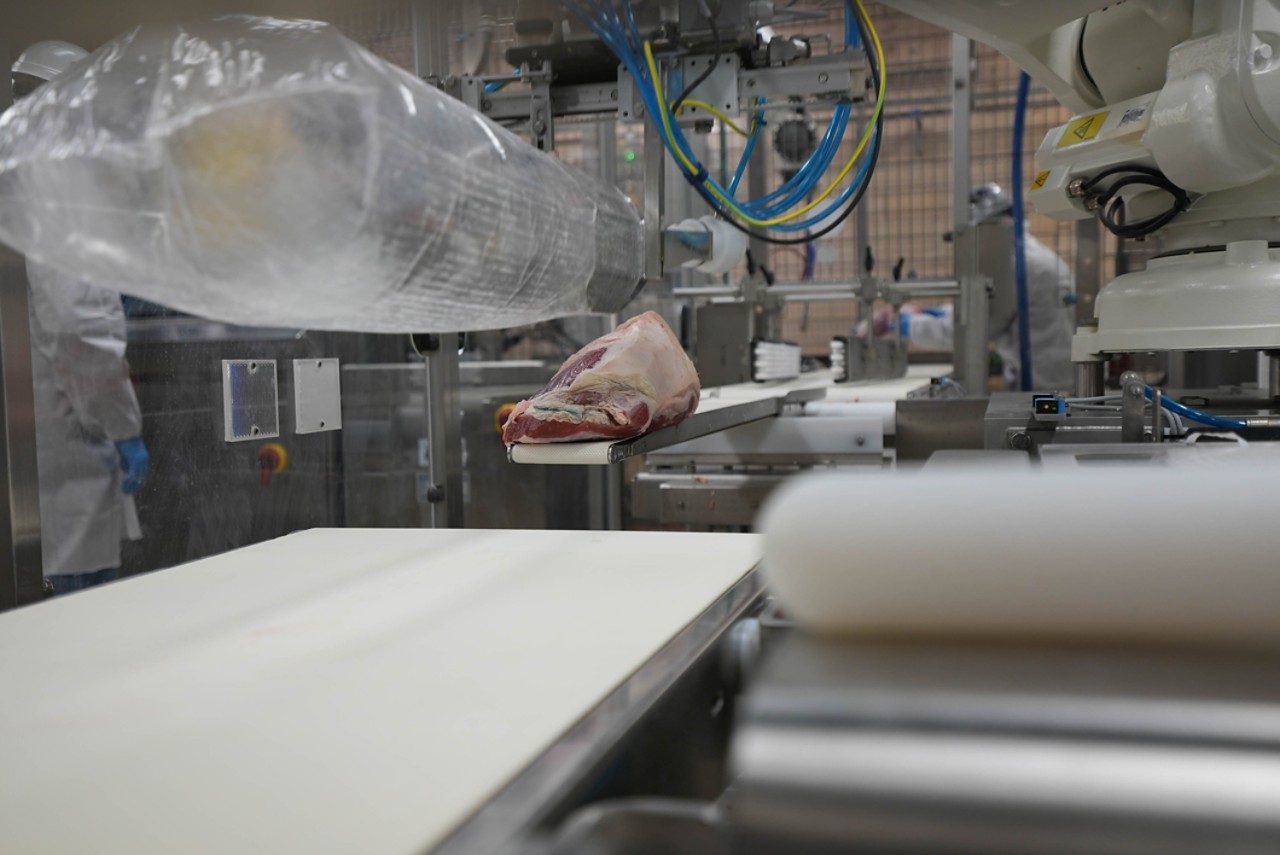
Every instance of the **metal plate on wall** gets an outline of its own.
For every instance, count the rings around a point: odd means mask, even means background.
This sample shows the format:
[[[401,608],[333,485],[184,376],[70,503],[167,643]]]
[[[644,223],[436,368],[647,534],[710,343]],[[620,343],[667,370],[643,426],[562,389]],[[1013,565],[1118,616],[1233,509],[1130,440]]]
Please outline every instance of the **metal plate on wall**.
[[[236,359],[222,361],[223,400],[224,406],[224,437],[226,442],[234,442],[279,437],[278,392],[275,359]]]
[[[342,429],[340,364],[337,358],[293,359],[296,433],[303,434]]]
[[[731,117],[740,115],[738,80],[739,61],[736,54],[729,53],[719,58],[718,67],[698,87],[695,100],[705,101]],[[681,63],[683,79],[682,88],[700,77],[705,72],[707,65],[716,57],[705,55],[696,55],[684,58]],[[711,118],[700,108],[686,105],[681,112],[681,117]]]

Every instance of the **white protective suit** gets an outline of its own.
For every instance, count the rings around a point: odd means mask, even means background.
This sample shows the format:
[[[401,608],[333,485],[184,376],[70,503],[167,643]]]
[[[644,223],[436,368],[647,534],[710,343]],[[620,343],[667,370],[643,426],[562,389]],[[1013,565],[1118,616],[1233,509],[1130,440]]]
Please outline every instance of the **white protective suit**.
[[[136,515],[131,498],[122,494],[119,456],[113,442],[140,435],[141,414],[126,360],[125,318],[119,294],[89,284],[29,261],[30,312],[44,576],[87,573],[120,566],[121,540],[136,535]]]
[[[1074,312],[1069,301],[1075,290],[1074,276],[1068,265],[1051,249],[1027,232],[1025,243],[1032,365],[1032,388],[1037,391],[1071,391],[1074,386],[1074,373],[1071,358],[1071,343],[1074,331]],[[953,348],[954,320],[953,307],[949,305],[934,313],[910,315],[903,328],[912,343],[928,349],[949,350]],[[1009,326],[1000,330],[990,330],[995,348],[1005,362],[1007,380],[1016,385],[1019,374],[1019,349],[1016,317]]]

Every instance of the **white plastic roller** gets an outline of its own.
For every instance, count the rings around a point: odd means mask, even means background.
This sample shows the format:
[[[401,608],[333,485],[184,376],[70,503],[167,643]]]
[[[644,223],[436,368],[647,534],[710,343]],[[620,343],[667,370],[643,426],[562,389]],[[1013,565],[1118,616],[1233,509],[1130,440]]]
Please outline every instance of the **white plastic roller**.
[[[1201,465],[1083,466],[1065,471],[969,469],[819,475],[794,481],[771,498],[762,515],[766,574],[784,609],[810,630],[827,635],[983,639],[1280,644],[1280,581],[1274,499],[1278,459],[1247,453],[1241,458]]]

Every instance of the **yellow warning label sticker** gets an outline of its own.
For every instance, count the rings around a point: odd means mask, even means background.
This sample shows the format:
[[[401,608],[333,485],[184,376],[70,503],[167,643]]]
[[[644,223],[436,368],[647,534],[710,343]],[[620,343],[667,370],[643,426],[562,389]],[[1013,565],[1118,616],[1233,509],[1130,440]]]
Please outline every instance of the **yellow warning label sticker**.
[[[1046,182],[1050,174],[1050,170],[1044,170],[1037,173],[1032,183],[1032,187],[1037,190],[1042,188]]]
[[[1077,117],[1068,123],[1056,147],[1060,148],[1092,140],[1096,137],[1110,112],[1103,112]]]

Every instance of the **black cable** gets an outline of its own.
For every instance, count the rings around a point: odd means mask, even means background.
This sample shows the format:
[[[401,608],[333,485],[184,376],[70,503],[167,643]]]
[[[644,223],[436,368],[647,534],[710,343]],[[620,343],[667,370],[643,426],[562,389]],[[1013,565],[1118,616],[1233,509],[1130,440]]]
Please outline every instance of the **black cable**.
[[[681,106],[701,84],[706,81],[718,66],[722,55],[720,37],[715,18],[717,12],[708,6],[706,10],[708,14],[708,20],[713,40],[715,45],[713,58],[704,71],[687,86],[673,103],[671,109],[671,116],[677,116]]]
[[[1186,208],[1175,200],[1173,205],[1163,213],[1132,223],[1126,223],[1126,204],[1123,198],[1117,195],[1113,195],[1108,198],[1107,204],[1099,211],[1099,219],[1109,231],[1121,238],[1141,238],[1151,234],[1168,224]],[[1136,185],[1151,186],[1163,190],[1167,189],[1151,183],[1144,178],[1121,179],[1117,183],[1118,187]]]
[[[754,231],[738,222],[718,201],[701,187],[697,188],[708,203],[729,225],[752,238],[776,245],[800,245],[824,236],[840,226],[859,204],[869,187],[878,161],[883,130],[883,111],[876,121],[875,140],[871,154],[871,161],[866,178],[855,193],[848,205],[839,215],[819,231],[795,238],[777,238],[768,234]],[[857,16],[856,20],[861,40],[866,49],[874,90],[879,92],[881,71],[861,16]]]
[[[750,249],[747,249],[745,256],[748,274],[754,276],[758,269],[761,274],[767,287],[774,285],[776,281],[776,277],[772,270],[763,264],[757,263]]]
[[[1165,226],[1189,206],[1190,200],[1187,194],[1161,174],[1152,174],[1145,170],[1125,175],[1113,182],[1099,199],[1102,204],[1098,217],[1109,230],[1121,237],[1143,237]],[[1171,207],[1164,212],[1133,223],[1125,223],[1126,203],[1118,192],[1128,186],[1148,186],[1168,193],[1172,199]]]
[[[1120,238],[1140,238],[1145,237],[1164,227],[1189,207],[1191,201],[1189,195],[1157,169],[1141,165],[1121,165],[1104,170],[1083,184],[1082,189],[1087,193],[1092,192],[1099,182],[1114,175],[1121,176],[1097,195],[1099,221],[1110,231]],[[1126,203],[1118,191],[1131,186],[1145,186],[1168,193],[1172,200],[1170,207],[1163,212],[1134,222],[1126,222]]]

